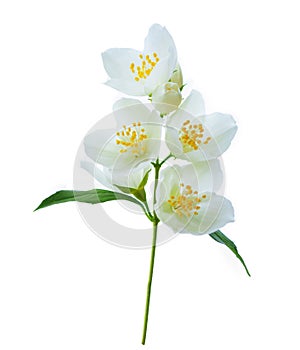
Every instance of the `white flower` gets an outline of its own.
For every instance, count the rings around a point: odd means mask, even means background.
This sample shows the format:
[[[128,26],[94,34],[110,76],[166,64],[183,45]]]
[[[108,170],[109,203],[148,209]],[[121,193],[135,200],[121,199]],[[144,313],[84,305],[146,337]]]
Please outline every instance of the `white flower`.
[[[168,114],[175,110],[180,105],[182,98],[182,96],[179,87],[177,83],[167,82],[157,87],[152,94],[152,102],[157,110],[162,114]]]
[[[140,96],[148,95],[152,93],[158,85],[167,82],[170,78],[176,66],[177,60],[177,54],[174,42],[168,31],[163,27],[158,24],[153,24],[145,40],[143,51],[125,48],[115,48],[107,50],[102,55],[104,67],[111,79],[106,82],[106,84],[120,91],[129,95]]]
[[[131,168],[145,161],[152,161],[158,157],[161,140],[162,119],[159,115],[158,112],[147,107],[139,101],[132,99],[121,99],[114,104],[114,114],[117,124],[117,129],[101,130],[97,130],[86,136],[84,142],[86,154],[96,162],[110,169],[124,169]]]
[[[179,64],[178,63],[170,79],[171,82],[178,84],[178,85],[180,89],[183,85],[183,77],[181,68]]]
[[[176,165],[162,170],[160,182],[158,186],[157,195],[156,211],[159,218],[163,223],[167,225],[176,233],[208,234],[214,232],[228,223],[234,221],[234,215],[233,208],[229,200],[213,192],[218,189],[222,181],[222,174],[218,160],[211,160],[211,161],[196,163],[180,167]]]
[[[182,103],[181,107],[170,116],[167,121],[166,142],[172,154],[178,158],[184,159],[193,162],[212,159],[219,157],[229,146],[237,130],[236,124],[231,115],[218,113],[214,113],[209,115],[205,115],[204,104],[201,94],[197,91],[193,90],[186,100]]]

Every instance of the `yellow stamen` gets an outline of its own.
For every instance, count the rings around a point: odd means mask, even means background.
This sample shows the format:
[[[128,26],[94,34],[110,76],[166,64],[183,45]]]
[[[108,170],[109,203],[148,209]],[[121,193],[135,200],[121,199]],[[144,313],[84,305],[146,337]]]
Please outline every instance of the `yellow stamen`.
[[[134,81],[138,82],[143,79],[146,79],[149,75],[150,77],[151,73],[159,61],[159,57],[158,57],[157,53],[154,52],[152,55],[152,59],[151,60],[151,55],[147,54],[146,56],[145,54],[145,60],[143,54],[139,54],[138,58],[142,61],[139,65],[135,65],[134,61],[130,64],[129,68],[134,76]]]
[[[197,215],[200,213],[198,213],[201,208],[198,203],[202,200],[197,196],[198,192],[199,191],[193,191],[192,187],[190,185],[186,185],[186,187],[182,182],[180,185],[180,191],[177,196],[172,195],[167,202],[168,202],[174,212],[180,217],[184,216],[185,217],[189,217],[192,215]]]
[[[146,145],[142,142],[148,138],[144,128],[141,128],[141,122],[134,122],[129,126],[123,125],[123,130],[119,132],[119,131],[115,134],[119,137],[116,140],[116,144],[122,147],[120,150],[120,153],[124,153],[130,150],[135,157],[138,157],[146,152]]]
[[[200,122],[200,124],[191,124],[190,120],[186,120],[182,125],[182,126],[179,132],[179,140],[182,144],[183,148],[183,151],[186,153],[194,150],[195,151],[199,149],[199,147],[202,143],[207,144],[211,141],[212,137],[208,137],[207,136],[205,140],[203,140],[205,131],[203,126]]]

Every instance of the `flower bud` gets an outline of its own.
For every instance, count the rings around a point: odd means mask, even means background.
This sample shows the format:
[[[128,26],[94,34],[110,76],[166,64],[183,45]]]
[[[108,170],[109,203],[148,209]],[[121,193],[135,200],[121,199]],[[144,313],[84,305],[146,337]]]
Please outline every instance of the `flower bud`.
[[[182,72],[181,68],[179,64],[178,63],[170,79],[171,82],[176,83],[178,84],[179,88],[181,88],[183,84],[183,79]]]
[[[156,88],[152,94],[152,101],[154,104],[156,109],[163,115],[168,114],[176,109],[180,105],[182,98],[182,96],[179,87],[176,83],[171,82],[167,82],[167,83],[161,85]]]

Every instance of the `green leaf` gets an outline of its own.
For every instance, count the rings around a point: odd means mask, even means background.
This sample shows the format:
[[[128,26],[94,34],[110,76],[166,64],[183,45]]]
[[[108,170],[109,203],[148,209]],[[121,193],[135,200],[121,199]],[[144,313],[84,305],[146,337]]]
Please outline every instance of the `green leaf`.
[[[227,237],[219,230],[215,232],[211,234],[210,233],[210,237],[214,239],[216,241],[227,246],[236,256],[240,261],[244,267],[249,277],[251,277],[251,276],[247,267],[243,259],[238,252],[238,250],[234,242],[232,241]]]
[[[135,197],[144,203],[147,199],[146,198],[146,193],[144,189],[148,181],[150,171],[152,170],[150,169],[149,169],[144,176],[139,185],[138,188],[133,188],[121,186],[115,184],[114,186],[115,186],[123,192],[125,193],[134,195]]]
[[[128,194],[132,194],[135,190],[136,192],[136,189],[128,187],[122,186],[121,186],[114,184],[115,188],[116,187],[123,192]]]
[[[91,189],[93,190],[85,191],[62,190],[55,193],[42,201],[41,203],[34,211],[56,204],[68,202],[73,201],[95,204],[101,203],[114,200],[126,200],[141,206],[144,209],[143,205],[135,199],[125,194],[99,189]]]
[[[131,188],[122,186],[114,185],[115,186],[120,190],[125,193],[134,195],[135,197],[143,202],[147,201],[146,200],[146,194],[144,188],[140,189]]]
[[[146,193],[143,187],[142,189],[134,190],[132,193],[136,198],[143,202],[146,202]]]
[[[151,171],[151,169],[149,169],[144,176],[144,177],[138,187],[138,189],[143,189],[146,185],[148,181],[149,175],[149,174]]]

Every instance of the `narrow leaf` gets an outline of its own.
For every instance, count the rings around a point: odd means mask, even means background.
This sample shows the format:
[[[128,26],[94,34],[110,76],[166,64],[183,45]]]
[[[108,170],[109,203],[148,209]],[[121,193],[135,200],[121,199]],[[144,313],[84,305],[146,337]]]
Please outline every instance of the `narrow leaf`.
[[[122,186],[121,186],[114,184],[115,188],[116,187],[121,191],[128,194],[131,194],[135,191],[137,190],[133,188]]]
[[[143,202],[146,202],[146,193],[144,189],[144,188],[140,189],[139,189],[132,192],[133,195],[138,199]]]
[[[127,200],[139,205],[144,209],[143,205],[135,199],[125,194],[99,189],[91,189],[93,190],[85,191],[62,190],[55,193],[42,201],[41,204],[33,211],[43,208],[56,204],[63,203],[71,201],[83,202],[85,203],[96,204],[114,200]]]
[[[227,246],[236,256],[240,261],[244,267],[248,276],[252,277],[251,276],[247,267],[243,259],[238,252],[238,250],[234,242],[232,241],[227,237],[219,230],[209,235],[212,238],[216,241]]]
[[[138,187],[138,189],[143,189],[146,185],[148,181],[149,175],[149,174],[151,171],[151,169],[149,169],[144,176],[141,182]]]
[[[145,188],[138,189],[127,187],[120,186],[116,185],[113,186],[115,186],[120,190],[125,193],[134,195],[136,198],[143,202],[147,201],[146,200],[146,193],[144,189]]]

